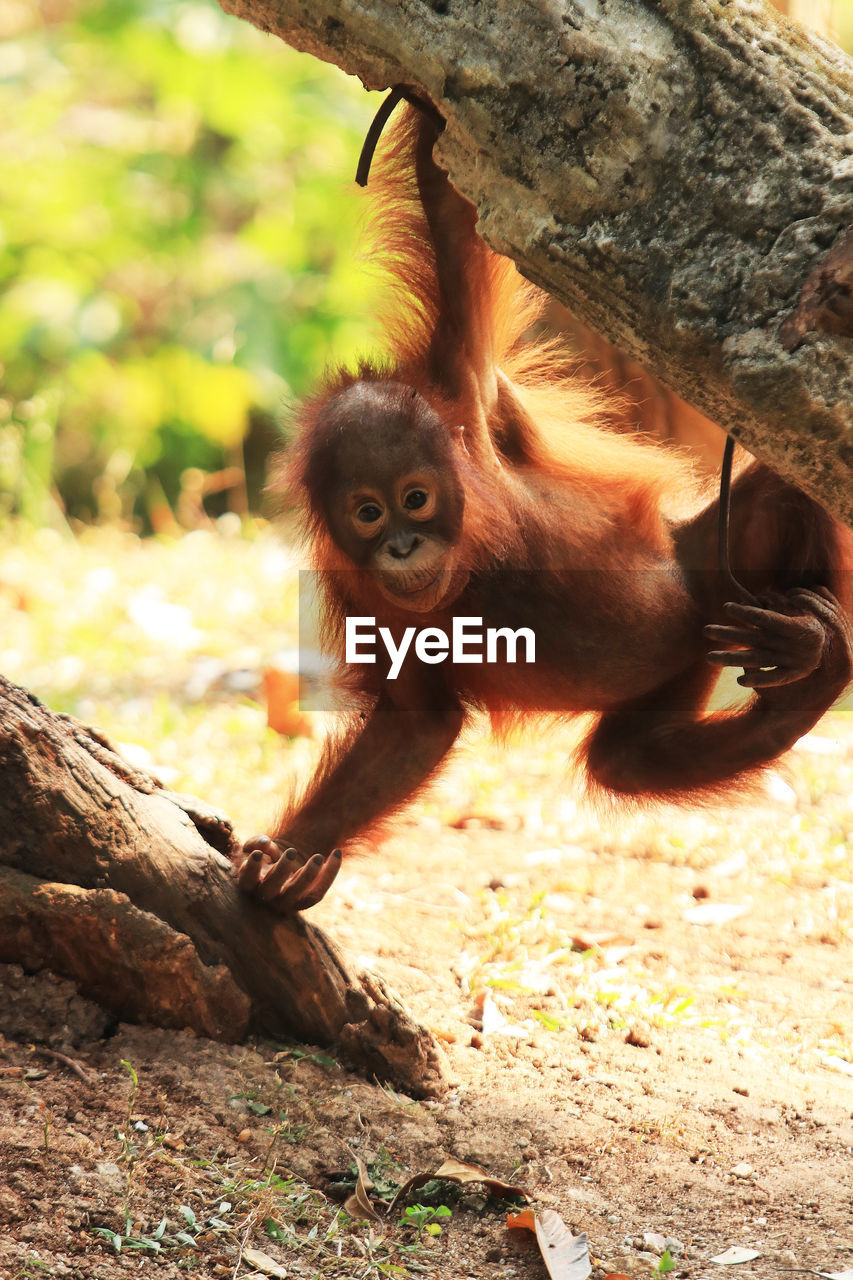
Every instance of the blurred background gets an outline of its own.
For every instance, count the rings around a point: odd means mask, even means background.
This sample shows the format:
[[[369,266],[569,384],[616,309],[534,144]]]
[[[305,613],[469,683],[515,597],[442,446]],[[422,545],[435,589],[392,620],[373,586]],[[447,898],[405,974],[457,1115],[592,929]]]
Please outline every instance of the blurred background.
[[[360,204],[351,181],[362,137],[375,106],[358,83],[224,13],[210,0],[5,0],[0,7],[0,396],[0,518],[19,513],[32,522],[117,522],[144,532],[194,526],[203,514],[258,509],[266,456],[278,437],[277,421],[287,400],[304,392],[327,360],[348,358],[368,344],[363,326],[370,296],[370,277],[355,255]]]

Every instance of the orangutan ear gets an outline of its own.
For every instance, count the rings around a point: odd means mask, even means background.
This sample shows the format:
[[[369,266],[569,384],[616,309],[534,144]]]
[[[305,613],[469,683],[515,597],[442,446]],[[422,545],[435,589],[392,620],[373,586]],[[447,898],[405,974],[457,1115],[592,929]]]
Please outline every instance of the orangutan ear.
[[[450,429],[451,433],[456,442],[459,444],[466,455],[470,456],[467,447],[464,436],[465,429],[464,425],[460,424]]]

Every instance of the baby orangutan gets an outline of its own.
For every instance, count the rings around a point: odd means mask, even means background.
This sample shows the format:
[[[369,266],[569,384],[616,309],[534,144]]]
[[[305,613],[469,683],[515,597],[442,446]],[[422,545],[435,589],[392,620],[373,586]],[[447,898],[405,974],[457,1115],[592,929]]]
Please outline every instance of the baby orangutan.
[[[789,748],[842,694],[853,676],[850,585],[853,536],[816,503],[758,463],[745,468],[734,482],[730,537],[733,566],[757,601],[731,601],[731,585],[716,563],[717,503],[697,497],[688,515],[671,515],[695,484],[686,463],[666,446],[610,429],[603,395],[566,374],[558,352],[525,336],[540,305],[539,295],[477,237],[475,209],[455,191],[431,157],[438,128],[424,115],[410,113],[399,129],[378,185],[386,257],[401,286],[387,330],[391,362],[333,374],[303,412],[289,468],[303,499],[331,644],[342,654],[346,617],[372,617],[398,644],[412,623],[450,633],[454,618],[481,618],[484,627],[535,632],[535,663],[424,662],[410,653],[393,680],[386,659],[346,670],[356,707],[346,731],[330,740],[307,793],[284,813],[272,834],[247,841],[238,872],[239,887],[283,914],[305,910],[323,898],[341,866],[341,846],[375,832],[433,777],[474,709],[486,709],[496,721],[546,712],[597,714],[581,753],[590,786],[628,797],[695,798],[737,787]],[[707,700],[724,666],[743,668],[739,683],[754,692],[746,704],[708,715]]]

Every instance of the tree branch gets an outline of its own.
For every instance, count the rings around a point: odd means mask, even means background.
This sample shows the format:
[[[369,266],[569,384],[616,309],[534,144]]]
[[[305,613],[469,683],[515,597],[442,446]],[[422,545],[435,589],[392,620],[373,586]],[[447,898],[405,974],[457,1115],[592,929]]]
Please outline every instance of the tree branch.
[[[515,259],[523,272],[738,438],[755,454],[847,519],[853,521],[853,244],[847,233],[853,222],[853,65],[831,42],[807,34],[756,0],[373,0],[220,0],[224,8],[380,88],[403,82],[434,103],[447,122],[439,154],[453,181],[479,207],[481,233],[496,250]]]

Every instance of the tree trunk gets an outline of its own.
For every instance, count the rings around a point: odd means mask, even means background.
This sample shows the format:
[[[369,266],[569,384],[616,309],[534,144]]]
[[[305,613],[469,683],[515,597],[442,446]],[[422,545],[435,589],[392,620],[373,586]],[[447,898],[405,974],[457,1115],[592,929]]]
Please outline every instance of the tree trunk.
[[[440,1050],[375,976],[363,974],[356,978],[325,935],[302,918],[284,919],[236,893],[228,856],[237,845],[228,819],[198,801],[166,791],[152,778],[130,767],[95,730],[46,709],[37,699],[0,677],[0,958],[31,971],[47,968],[75,982],[81,992],[128,1021],[148,1021],[230,1041],[242,1039],[249,1030],[339,1047],[355,1065],[422,1097],[441,1084]]]
[[[514,258],[524,272],[759,456],[847,519],[853,521],[853,98],[853,63],[831,42],[794,25],[759,0],[385,0],[220,0],[224,8],[357,75],[372,89],[403,82],[433,102],[447,122],[439,154],[453,181],[479,207],[481,232],[495,249]]]

